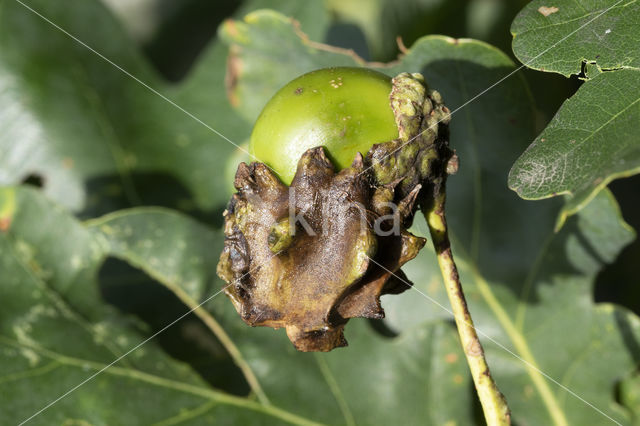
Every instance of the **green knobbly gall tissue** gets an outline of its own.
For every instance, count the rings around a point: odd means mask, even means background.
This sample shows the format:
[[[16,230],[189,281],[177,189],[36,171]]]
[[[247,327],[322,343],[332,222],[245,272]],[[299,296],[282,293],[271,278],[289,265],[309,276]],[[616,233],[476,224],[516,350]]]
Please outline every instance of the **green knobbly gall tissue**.
[[[393,79],[393,88],[390,95],[390,103],[395,115],[400,138],[372,146],[367,156],[372,166],[377,183],[382,185],[400,181],[397,191],[406,196],[417,185],[426,181],[432,185],[441,185],[442,176],[447,176],[442,170],[447,168],[447,163],[457,164],[457,158],[448,147],[448,126],[451,116],[449,109],[444,105],[440,94],[436,91],[428,88],[422,75],[415,73],[401,73]],[[456,172],[458,168],[449,167],[450,175]]]
[[[416,256],[427,240],[411,234],[407,229],[419,204],[425,202],[443,183],[443,173],[457,170],[457,158],[448,147],[448,123],[451,115],[437,92],[429,88],[420,74],[403,73],[392,79],[380,73],[360,68],[328,68],[303,75],[282,88],[266,106],[255,126],[249,150],[262,161],[238,166],[234,183],[236,190],[225,212],[225,244],[218,266],[218,275],[229,284],[224,289],[244,321],[251,326],[283,327],[297,349],[303,351],[327,351],[345,345],[344,326],[353,317],[384,318],[380,295],[406,291],[408,282],[399,267]]]

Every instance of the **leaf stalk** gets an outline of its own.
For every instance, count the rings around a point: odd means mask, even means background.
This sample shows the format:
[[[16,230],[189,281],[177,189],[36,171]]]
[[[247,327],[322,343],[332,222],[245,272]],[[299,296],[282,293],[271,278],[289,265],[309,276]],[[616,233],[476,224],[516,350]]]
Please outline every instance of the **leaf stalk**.
[[[461,343],[488,426],[505,426],[511,424],[510,412],[505,398],[498,388],[492,377],[484,354],[484,350],[476,332],[470,312],[468,308],[453,255],[451,250],[447,224],[444,211],[446,194],[443,187],[436,193],[431,203],[423,205],[422,211],[427,221],[440,268],[457,327]]]

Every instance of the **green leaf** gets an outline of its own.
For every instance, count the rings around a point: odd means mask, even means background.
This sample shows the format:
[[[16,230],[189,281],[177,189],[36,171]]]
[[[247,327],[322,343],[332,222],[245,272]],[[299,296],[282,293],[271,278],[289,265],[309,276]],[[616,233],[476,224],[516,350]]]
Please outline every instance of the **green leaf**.
[[[620,0],[581,3],[577,8],[575,2],[563,1],[557,2],[551,7],[541,1],[533,1],[522,10],[512,24],[514,54],[528,67],[544,71],[557,72],[567,76],[581,73],[586,81],[573,97],[566,101],[546,128],[514,165],[509,177],[509,186],[525,199],[538,199],[564,194],[570,195],[558,218],[557,225],[558,230],[569,215],[576,213],[613,179],[629,176],[638,172],[640,166],[637,134],[640,128],[640,46],[636,41],[640,16],[640,5],[636,1]]]
[[[331,23],[330,11],[327,7],[325,0],[310,0],[303,2],[296,0],[252,0],[247,2],[243,3],[235,15],[241,17],[253,11],[261,9],[269,9],[274,10],[283,15],[293,18],[309,37],[314,40],[319,40],[323,39]]]
[[[509,186],[525,199],[538,199],[563,194],[570,194],[559,219],[559,225],[563,223],[567,216],[576,212],[586,204],[613,179],[629,176],[640,171],[640,146],[637,135],[640,123],[640,70],[621,70],[616,72],[601,73],[583,85],[573,97],[566,101],[551,122],[526,151],[515,163],[509,177]]]
[[[138,208],[117,212],[89,222],[89,229],[98,241],[102,242],[106,252],[110,255],[119,258],[144,271],[175,294],[182,302],[192,310],[216,336],[244,374],[252,389],[263,403],[268,403],[260,384],[233,342],[215,318],[199,307],[209,291],[214,297],[222,292],[215,274],[215,266],[222,248],[223,236],[221,232],[215,232],[207,227],[170,210],[151,208]]]
[[[473,261],[463,235],[452,226],[455,253],[472,314],[487,353],[489,364],[513,411],[513,416],[537,424],[610,424],[609,416],[624,424],[635,424],[615,401],[615,389],[618,379],[634,369],[640,352],[636,343],[640,337],[640,322],[636,316],[624,309],[610,305],[598,305],[593,302],[593,285],[596,275],[605,264],[613,261],[620,250],[634,238],[634,231],[622,220],[616,202],[606,188],[557,234],[551,224],[555,209],[549,209],[549,202],[532,205],[524,201],[504,200],[499,204],[506,214],[478,219],[478,227],[493,229],[500,234],[499,243],[480,243],[479,257]],[[438,307],[428,309],[415,296],[402,295],[383,301],[388,319],[394,330],[401,330],[423,320],[431,320],[443,316]],[[424,296],[442,307],[449,307],[432,253],[423,253],[404,270]],[[524,237],[498,225],[504,218],[513,216],[530,225],[531,234]],[[414,224],[417,231],[426,234],[424,221]],[[488,194],[484,201],[494,205],[494,194]],[[454,219],[462,214],[450,208],[449,216]],[[502,163],[500,168],[504,174],[509,165]],[[606,414],[601,416],[590,404]]]
[[[200,299],[209,288],[215,277],[215,271],[209,266],[215,264],[222,247],[222,233],[213,230],[172,210],[157,208],[136,208],[117,212],[86,222],[89,229],[102,244],[110,255],[126,260],[136,266],[150,266],[143,269],[158,281],[174,287],[178,292],[178,287],[185,292],[184,296],[193,299]]]
[[[636,373],[623,381],[620,386],[620,396],[621,402],[631,413],[635,425],[640,421],[640,374]]]
[[[615,201],[609,192],[605,190],[558,234],[548,230],[546,243],[538,248],[538,256],[529,260],[531,266],[521,285],[511,285],[508,290],[495,286],[493,290],[473,266],[462,270],[463,281],[475,284],[469,294],[469,298],[480,297],[484,300],[473,313],[482,320],[485,315],[495,315],[502,327],[498,333],[491,333],[491,338],[504,345],[528,363],[524,371],[511,369],[508,362],[514,363],[514,358],[492,340],[488,347],[490,362],[497,367],[496,372],[504,377],[504,391],[511,395],[510,401],[513,411],[531,410],[528,418],[534,423],[548,423],[552,419],[559,424],[563,418],[570,424],[610,424],[608,416],[624,424],[631,424],[629,417],[615,402],[615,387],[618,379],[634,369],[639,353],[634,343],[640,336],[640,322],[636,316],[624,309],[606,304],[597,305],[593,302],[592,289],[595,276],[605,263],[612,262],[622,248],[633,239],[634,233],[622,220]],[[537,383],[546,381],[541,372],[554,379],[556,383],[546,382],[546,387]]]
[[[423,72],[430,86],[440,91],[453,112],[450,141],[461,159],[460,172],[448,180],[448,218],[454,238],[454,249],[471,310],[486,348],[493,373],[512,407],[515,422],[538,424],[609,424],[608,416],[628,425],[631,417],[615,403],[615,380],[633,371],[638,354],[629,343],[640,336],[640,325],[636,317],[623,309],[592,303],[592,284],[597,272],[633,238],[633,232],[621,219],[615,200],[604,191],[580,215],[572,219],[559,235],[552,230],[559,205],[555,200],[534,204],[520,199],[504,185],[511,165],[534,136],[534,116],[528,90],[519,77],[509,79],[456,112],[457,108],[513,70],[515,66],[503,53],[481,42],[434,36],[420,38],[399,62],[379,69],[392,75],[402,71]],[[357,59],[323,46],[311,46],[307,40],[300,38],[286,18],[270,13],[256,13],[234,24],[235,33],[223,26],[225,40],[241,47],[237,58],[247,69],[261,69],[268,78],[240,74],[236,86],[240,106],[257,110],[269,98],[262,93],[273,93],[281,83],[271,76],[287,79],[312,67],[362,63]],[[404,269],[422,295],[410,291],[383,299],[389,325],[404,339],[421,326],[450,318],[447,299],[432,250],[427,249]],[[414,231],[427,236],[424,220],[415,220]],[[359,344],[350,336],[348,326],[346,332],[353,352]],[[275,61],[270,59],[279,46],[285,46]],[[450,385],[447,381],[436,384],[443,391]],[[265,362],[249,356],[249,363]],[[588,403],[605,412],[604,417]],[[286,59],[289,51],[295,62]]]
[[[528,67],[542,71],[561,73],[566,76],[580,73],[583,62],[595,63],[601,70],[627,68],[640,69],[640,44],[636,41],[640,30],[637,24],[640,20],[640,5],[634,0],[615,0],[576,2],[572,0],[561,0],[550,3],[544,0],[533,0],[515,18],[511,27],[513,38],[513,50],[517,58]]]
[[[187,366],[171,358],[152,341],[146,343],[112,366],[112,362],[144,342],[139,323],[122,317],[101,300],[95,276],[106,255],[103,241],[94,239],[90,232],[61,208],[47,200],[36,190],[3,186],[0,190],[0,209],[3,225],[0,237],[0,292],[3,308],[0,312],[0,391],[3,402],[0,420],[3,424],[15,424],[28,418],[78,385],[78,390],[62,398],[33,420],[34,424],[60,424],[73,422],[97,424],[166,422],[199,418],[203,422],[262,422],[268,417],[302,423],[301,419],[274,407],[261,405],[250,399],[230,395],[212,388]],[[183,229],[194,226],[189,219],[183,218]]]

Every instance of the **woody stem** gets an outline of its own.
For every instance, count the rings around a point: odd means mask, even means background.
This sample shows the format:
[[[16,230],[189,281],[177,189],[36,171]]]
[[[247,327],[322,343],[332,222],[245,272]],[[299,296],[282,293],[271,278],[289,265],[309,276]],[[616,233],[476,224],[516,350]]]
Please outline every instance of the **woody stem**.
[[[460,339],[482,408],[488,425],[510,425],[510,412],[506,401],[492,377],[485,357],[483,348],[477,334],[467,305],[457,269],[451,250],[444,210],[445,200],[445,193],[443,189],[437,193],[432,202],[427,205],[423,205],[423,212],[428,224],[446,289],[452,308]]]

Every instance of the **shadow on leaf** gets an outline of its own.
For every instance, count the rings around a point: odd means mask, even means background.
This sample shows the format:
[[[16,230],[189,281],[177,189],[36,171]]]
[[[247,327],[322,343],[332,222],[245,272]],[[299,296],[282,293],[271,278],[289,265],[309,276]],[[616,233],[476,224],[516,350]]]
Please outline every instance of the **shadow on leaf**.
[[[132,267],[125,262],[114,258],[108,258],[99,272],[99,283],[104,299],[126,314],[134,315],[149,325],[149,329],[141,332],[150,336],[170,324],[189,310],[173,293],[141,271]],[[173,357],[190,365],[200,376],[214,387],[236,395],[247,395],[250,389],[240,370],[233,362],[226,350],[206,326],[194,314],[190,314],[155,337],[162,348]]]

